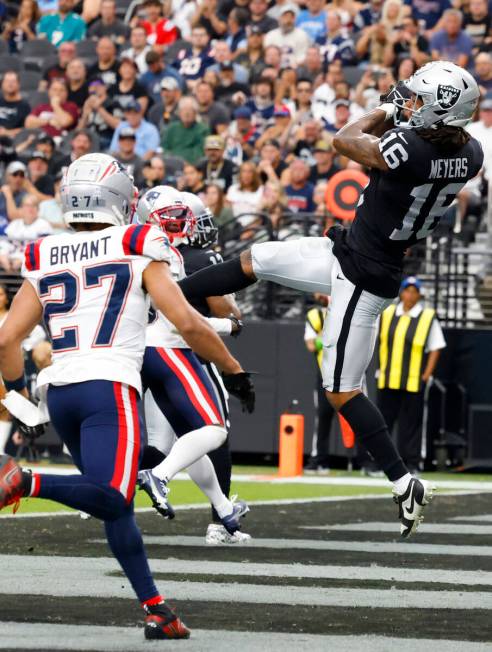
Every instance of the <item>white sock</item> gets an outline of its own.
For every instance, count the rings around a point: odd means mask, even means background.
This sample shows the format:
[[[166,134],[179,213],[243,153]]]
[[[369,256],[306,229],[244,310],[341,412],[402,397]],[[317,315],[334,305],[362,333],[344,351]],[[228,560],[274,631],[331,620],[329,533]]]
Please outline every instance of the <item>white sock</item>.
[[[412,477],[411,473],[407,473],[397,480],[393,482],[393,484],[395,491],[398,495],[403,495],[405,492]]]
[[[0,455],[5,453],[5,448],[7,444],[12,426],[11,422],[7,421],[0,421]]]
[[[221,446],[227,438],[227,432],[223,426],[210,425],[190,432],[178,439],[173,446],[169,454],[164,461],[154,468],[152,472],[162,480],[168,482],[180,471],[190,466],[207,453]]]
[[[233,505],[223,493],[220,487],[214,467],[209,457],[206,454],[186,469],[191,478],[208,498],[221,518],[233,512]]]

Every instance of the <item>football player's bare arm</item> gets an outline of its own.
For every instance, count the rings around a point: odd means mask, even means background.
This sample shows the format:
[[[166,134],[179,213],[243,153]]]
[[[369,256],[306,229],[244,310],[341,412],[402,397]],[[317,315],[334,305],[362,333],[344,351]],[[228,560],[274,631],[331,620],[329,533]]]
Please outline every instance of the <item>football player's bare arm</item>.
[[[241,373],[242,369],[238,361],[232,357],[220,338],[201,315],[189,305],[177,284],[171,278],[168,265],[154,261],[149,264],[143,273],[143,283],[151,298],[155,307],[163,313],[176,327],[195,353],[214,363],[227,374],[234,374]]]
[[[21,343],[41,320],[42,316],[42,307],[35,291],[30,282],[25,280],[14,298],[7,317],[0,329],[0,372],[5,380],[12,381],[21,377],[24,372],[24,360],[22,352]]]
[[[212,296],[205,298],[211,313],[214,317],[223,318],[229,317],[232,313],[237,319],[241,319],[241,313],[232,294],[221,296]]]
[[[386,114],[384,110],[377,108],[358,119],[350,123],[338,131],[333,140],[333,144],[338,153],[347,157],[369,168],[374,168],[386,171],[389,169],[379,149],[379,137],[374,134],[379,132],[385,127],[383,132],[387,129]]]

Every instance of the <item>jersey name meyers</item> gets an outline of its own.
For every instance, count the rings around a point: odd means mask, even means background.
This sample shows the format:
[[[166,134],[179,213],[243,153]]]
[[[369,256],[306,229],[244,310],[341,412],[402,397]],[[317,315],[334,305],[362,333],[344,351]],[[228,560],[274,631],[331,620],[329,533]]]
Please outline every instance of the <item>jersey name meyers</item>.
[[[468,162],[467,158],[458,158],[454,159],[437,159],[431,161],[431,171],[429,177],[431,179],[456,178],[466,178],[468,175]]]

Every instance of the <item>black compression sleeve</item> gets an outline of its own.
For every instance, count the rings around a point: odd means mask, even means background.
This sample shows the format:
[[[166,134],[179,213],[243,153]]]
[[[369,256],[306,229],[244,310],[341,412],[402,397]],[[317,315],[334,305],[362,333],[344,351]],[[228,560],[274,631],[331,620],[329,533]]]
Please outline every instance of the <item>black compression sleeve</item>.
[[[189,299],[194,298],[205,298],[211,296],[221,296],[241,290],[256,282],[256,279],[251,278],[243,272],[240,257],[223,263],[210,266],[195,273],[190,276],[183,279],[178,283],[185,296]]]

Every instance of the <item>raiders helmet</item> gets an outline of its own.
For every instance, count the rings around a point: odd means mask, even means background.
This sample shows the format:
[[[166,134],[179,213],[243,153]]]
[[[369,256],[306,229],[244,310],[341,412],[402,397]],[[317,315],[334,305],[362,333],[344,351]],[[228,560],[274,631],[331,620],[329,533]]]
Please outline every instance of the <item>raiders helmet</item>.
[[[133,179],[119,162],[110,155],[101,153],[94,153],[85,155],[71,163],[63,177],[60,190],[63,215],[66,225],[81,223],[107,224],[118,226],[130,223],[133,215],[136,190],[133,183]]]
[[[182,198],[182,194],[171,186],[164,185],[157,186],[147,191],[139,200],[137,206],[137,214],[140,222],[147,222],[156,225],[164,231],[172,243],[178,244],[185,238],[190,237],[193,233],[195,226],[195,220],[191,211]]]
[[[183,200],[190,210],[194,217],[196,222],[195,228],[193,234],[187,238],[190,245],[197,248],[204,248],[213,245],[216,241],[218,232],[218,228],[215,223],[212,212],[210,210],[197,195],[187,192],[182,192],[181,195]]]
[[[423,128],[438,128],[444,126],[464,127],[470,122],[477,106],[480,94],[477,83],[470,73],[455,64],[445,61],[435,61],[427,64],[418,70],[408,79],[403,82],[406,88],[411,92],[414,99],[413,107],[402,109],[407,100],[402,97],[392,100],[399,110],[395,114],[395,124],[400,127],[416,129]],[[410,111],[410,117],[406,122],[403,117],[406,111]],[[417,103],[419,99],[424,103],[417,109]]]

